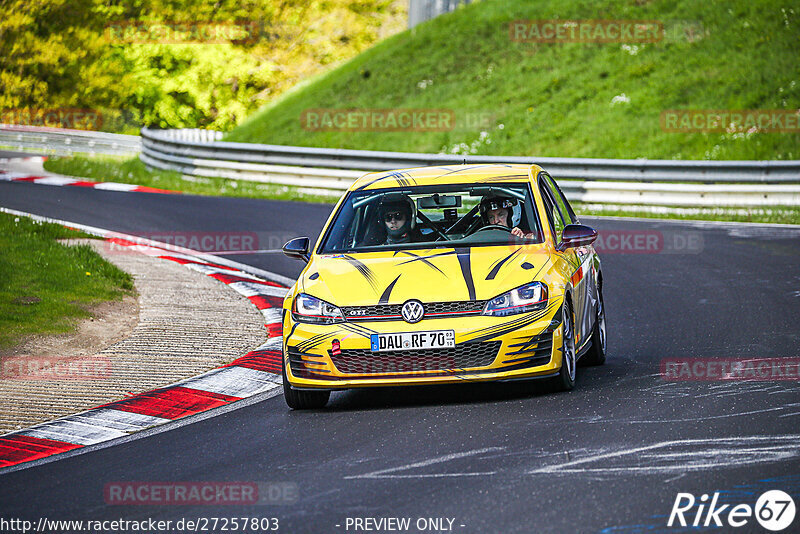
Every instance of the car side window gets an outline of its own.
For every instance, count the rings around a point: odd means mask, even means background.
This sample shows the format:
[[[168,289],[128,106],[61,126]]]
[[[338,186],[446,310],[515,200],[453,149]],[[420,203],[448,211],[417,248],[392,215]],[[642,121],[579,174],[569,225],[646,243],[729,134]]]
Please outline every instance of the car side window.
[[[563,193],[560,188],[550,175],[544,174],[545,181],[553,196],[566,224],[573,224],[577,223],[577,218]]]
[[[554,240],[556,244],[560,243],[565,222],[553,198],[553,194],[540,175],[539,183],[539,187],[545,206],[546,212],[554,234]]]

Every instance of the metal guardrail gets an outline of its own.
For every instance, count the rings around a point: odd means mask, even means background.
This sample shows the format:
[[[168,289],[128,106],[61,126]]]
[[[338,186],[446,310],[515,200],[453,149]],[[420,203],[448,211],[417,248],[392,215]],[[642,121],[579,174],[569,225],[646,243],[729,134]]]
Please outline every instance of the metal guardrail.
[[[187,176],[218,177],[295,186],[338,195],[365,171],[372,171],[434,165],[497,163],[539,164],[557,178],[569,199],[584,202],[647,205],[725,206],[800,205],[800,161],[696,161],[674,160],[629,160],[471,156],[329,149],[243,143],[222,142],[222,133],[203,130],[152,130],[145,128],[142,132],[142,161],[150,167],[181,172]]]
[[[29,151],[54,155],[72,155],[76,153],[118,155],[134,155],[141,151],[141,137],[133,135],[125,135],[102,132],[41,127],[0,124],[0,146],[12,148],[21,151]]]
[[[218,177],[298,187],[304,191],[337,196],[365,172],[433,165],[500,163],[539,164],[557,178],[569,199],[583,202],[663,206],[800,206],[800,161],[722,161],[632,160],[466,156],[315,148],[223,142],[221,132],[194,129],[168,130],[142,129],[142,137],[89,131],[0,124],[0,145],[19,150],[61,155],[78,153],[130,155],[138,153],[147,166],[199,177]]]
[[[469,4],[471,0],[409,0],[408,21],[408,28],[412,28],[421,23],[436,17],[442,14],[450,12],[457,8],[459,4]]]

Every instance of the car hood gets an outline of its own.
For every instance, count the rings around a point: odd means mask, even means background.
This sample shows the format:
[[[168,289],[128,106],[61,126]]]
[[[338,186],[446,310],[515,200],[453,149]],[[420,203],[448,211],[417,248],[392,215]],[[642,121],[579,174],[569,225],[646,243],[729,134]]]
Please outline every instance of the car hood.
[[[413,299],[428,302],[487,300],[509,290],[534,280],[548,263],[549,256],[542,245],[528,245],[523,247],[498,246],[494,247],[448,248],[315,256],[301,277],[300,290],[339,306],[362,306],[380,303],[397,304]]]

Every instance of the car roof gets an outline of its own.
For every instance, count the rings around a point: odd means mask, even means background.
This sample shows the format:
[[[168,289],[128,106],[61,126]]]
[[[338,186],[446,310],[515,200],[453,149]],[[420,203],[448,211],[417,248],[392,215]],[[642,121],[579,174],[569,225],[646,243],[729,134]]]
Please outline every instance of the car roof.
[[[536,176],[541,169],[538,165],[518,164],[467,164],[463,165],[454,165],[423,167],[368,173],[357,180],[349,189],[354,190],[375,190],[402,187],[434,185],[489,183],[518,182],[528,180],[530,173]]]

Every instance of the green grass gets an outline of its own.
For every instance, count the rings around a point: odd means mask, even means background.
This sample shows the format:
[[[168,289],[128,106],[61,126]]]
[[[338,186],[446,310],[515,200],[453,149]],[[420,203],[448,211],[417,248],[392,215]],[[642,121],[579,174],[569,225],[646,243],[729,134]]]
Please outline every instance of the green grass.
[[[52,157],[45,161],[44,168],[51,172],[106,182],[111,181],[145,186],[181,192],[189,194],[288,200],[319,203],[333,203],[337,198],[300,191],[293,187],[221,178],[204,178],[194,177],[184,178],[181,173],[170,171],[149,171],[137,157],[126,159],[110,156],[91,157],[83,156],[73,157]]]
[[[800,224],[800,207],[778,207],[774,208],[762,207],[704,208],[677,208],[662,212],[635,206],[617,207],[587,205],[580,203],[572,203],[575,210],[579,215],[592,216],[634,217],[658,219],[741,222],[753,223],[788,224]]]
[[[90,315],[87,307],[105,301],[121,299],[124,294],[134,294],[133,278],[105,260],[87,245],[68,246],[58,243],[55,239],[91,236],[50,223],[38,223],[29,218],[0,213],[0,350],[12,347],[28,335],[65,333],[73,330],[76,320]]]
[[[549,0],[536,1],[487,0],[475,3],[387,39],[338,68],[284,94],[227,135],[226,140],[304,146],[421,152],[471,153],[493,155],[674,159],[800,159],[800,133],[666,133],[660,127],[661,111],[675,109],[800,109],[800,54],[796,53],[800,32],[800,10],[766,0],[707,1],[685,0],[621,1]],[[461,125],[447,132],[317,132],[304,130],[300,122],[302,111],[317,108],[429,108],[454,110],[457,123],[472,114],[491,117],[483,127]],[[633,19],[662,21],[667,32],[662,41],[631,48],[618,43],[521,43],[510,40],[509,22],[523,19]],[[625,94],[629,103],[611,104],[614,97]]]

